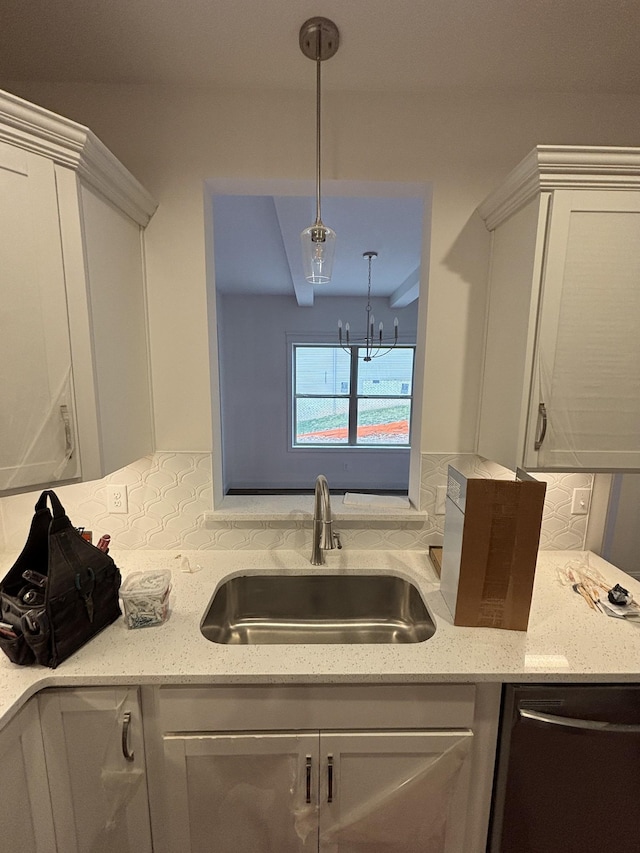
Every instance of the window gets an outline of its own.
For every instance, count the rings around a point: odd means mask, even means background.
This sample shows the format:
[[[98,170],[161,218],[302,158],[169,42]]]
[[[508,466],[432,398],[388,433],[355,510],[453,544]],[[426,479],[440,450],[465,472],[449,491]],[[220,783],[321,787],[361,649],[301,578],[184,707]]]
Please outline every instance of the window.
[[[397,347],[382,357],[365,362],[363,348],[354,346],[346,350],[334,346],[294,344],[293,349],[293,447],[325,446],[408,447],[410,440],[414,346]]]

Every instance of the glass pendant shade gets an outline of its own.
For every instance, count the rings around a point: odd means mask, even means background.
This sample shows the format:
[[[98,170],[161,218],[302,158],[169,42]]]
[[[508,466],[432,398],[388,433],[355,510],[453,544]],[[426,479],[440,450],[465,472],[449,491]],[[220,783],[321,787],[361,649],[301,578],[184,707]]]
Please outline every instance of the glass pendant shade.
[[[316,223],[301,231],[302,259],[305,279],[312,284],[322,284],[331,281],[335,248],[336,235],[334,231],[320,223]]]

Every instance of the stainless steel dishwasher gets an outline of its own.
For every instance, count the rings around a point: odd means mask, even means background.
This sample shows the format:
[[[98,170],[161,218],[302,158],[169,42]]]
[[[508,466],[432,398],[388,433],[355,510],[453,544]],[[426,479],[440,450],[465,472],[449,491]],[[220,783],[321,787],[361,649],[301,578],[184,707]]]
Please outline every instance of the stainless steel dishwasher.
[[[488,853],[638,853],[640,849],[640,828],[636,819],[640,801],[640,685],[511,685],[505,689]]]

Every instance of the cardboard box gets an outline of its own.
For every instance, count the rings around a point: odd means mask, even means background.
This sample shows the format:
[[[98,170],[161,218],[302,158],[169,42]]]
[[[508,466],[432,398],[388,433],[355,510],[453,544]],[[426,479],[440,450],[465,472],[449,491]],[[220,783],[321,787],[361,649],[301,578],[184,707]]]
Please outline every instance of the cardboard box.
[[[469,478],[450,466],[447,493],[442,564],[441,591],[457,626],[490,627],[525,631],[527,629],[536,565],[546,485],[531,478],[508,480]]]

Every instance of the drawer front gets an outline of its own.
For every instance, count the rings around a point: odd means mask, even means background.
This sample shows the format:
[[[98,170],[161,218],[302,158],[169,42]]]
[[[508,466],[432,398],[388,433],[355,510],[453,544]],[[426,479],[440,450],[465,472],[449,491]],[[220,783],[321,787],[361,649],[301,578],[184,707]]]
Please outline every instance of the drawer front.
[[[379,729],[471,728],[474,720],[475,684],[437,685],[385,685],[360,686],[332,685],[308,686],[285,686],[257,685],[253,687],[223,686],[170,686],[158,688],[158,706],[160,730],[166,732],[210,731],[263,731],[331,729]]]

